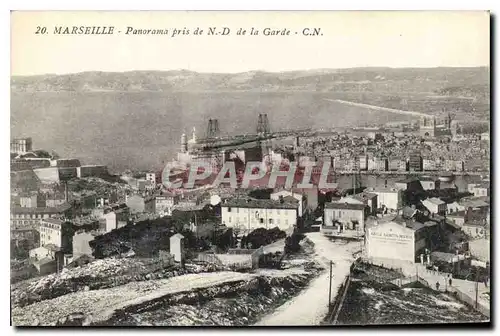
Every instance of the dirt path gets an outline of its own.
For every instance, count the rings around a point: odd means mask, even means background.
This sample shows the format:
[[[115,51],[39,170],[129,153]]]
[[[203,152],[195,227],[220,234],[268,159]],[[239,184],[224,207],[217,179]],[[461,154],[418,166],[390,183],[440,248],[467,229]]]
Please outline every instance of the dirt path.
[[[254,325],[261,326],[267,326],[278,325],[282,326],[295,325],[319,325],[328,312],[329,266],[330,261],[334,261],[333,270],[332,293],[332,300],[336,295],[338,289],[345,277],[350,271],[350,266],[355,259],[353,254],[360,249],[360,242],[351,242],[347,243],[340,241],[332,241],[318,232],[308,233],[307,236],[315,245],[315,260],[319,262],[325,267],[326,271],[322,272],[319,277],[312,281],[307,288],[302,291],[299,295],[281,306],[271,314],[265,317]]]

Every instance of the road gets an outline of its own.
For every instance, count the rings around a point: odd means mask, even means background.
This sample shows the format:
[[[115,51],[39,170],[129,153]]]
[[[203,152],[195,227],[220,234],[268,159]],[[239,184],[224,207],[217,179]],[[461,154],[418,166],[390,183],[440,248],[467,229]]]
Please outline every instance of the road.
[[[319,325],[328,312],[329,269],[330,261],[334,261],[333,270],[332,293],[332,301],[336,295],[338,289],[345,277],[350,271],[350,267],[355,258],[353,254],[360,250],[360,242],[332,241],[318,232],[307,233],[307,237],[315,244],[315,260],[322,264],[325,270],[315,279],[300,294],[276,309],[274,312],[259,321],[255,325],[260,326]]]

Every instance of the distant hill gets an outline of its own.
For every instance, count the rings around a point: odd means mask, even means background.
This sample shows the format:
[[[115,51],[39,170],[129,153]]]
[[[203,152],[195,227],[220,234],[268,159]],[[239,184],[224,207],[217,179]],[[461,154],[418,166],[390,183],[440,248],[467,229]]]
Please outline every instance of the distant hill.
[[[187,92],[200,91],[317,91],[321,92],[363,90],[374,92],[437,92],[441,90],[448,90],[450,95],[461,94],[460,90],[450,90],[446,88],[461,88],[470,93],[479,88],[485,89],[489,87],[490,70],[486,66],[475,68],[377,68],[323,69],[275,73],[259,71],[253,71],[233,74],[201,73],[186,70],[166,71],[133,71],[120,73],[106,72],[86,72],[62,75],[46,75],[23,77],[11,77],[11,90],[18,92],[57,92],[64,91],[91,92],[100,91],[139,92],[144,91],[167,92],[183,91]],[[479,92],[482,96],[485,92]]]

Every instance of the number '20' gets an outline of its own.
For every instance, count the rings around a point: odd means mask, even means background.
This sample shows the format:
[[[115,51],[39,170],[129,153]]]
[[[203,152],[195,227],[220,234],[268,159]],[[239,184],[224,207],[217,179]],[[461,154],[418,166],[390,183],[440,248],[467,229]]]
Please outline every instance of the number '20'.
[[[35,34],[45,34],[47,30],[47,29],[48,28],[44,27],[37,26],[37,28]]]

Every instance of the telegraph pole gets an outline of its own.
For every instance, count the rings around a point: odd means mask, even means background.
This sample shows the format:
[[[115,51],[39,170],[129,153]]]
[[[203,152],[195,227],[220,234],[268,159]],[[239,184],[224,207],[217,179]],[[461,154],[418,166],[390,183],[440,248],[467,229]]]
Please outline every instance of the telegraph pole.
[[[475,306],[476,310],[478,306],[478,279],[479,273],[477,269],[476,269],[475,286]]]

